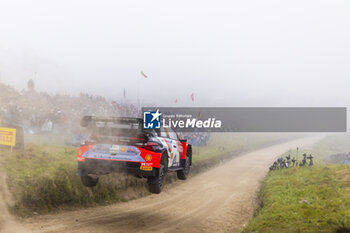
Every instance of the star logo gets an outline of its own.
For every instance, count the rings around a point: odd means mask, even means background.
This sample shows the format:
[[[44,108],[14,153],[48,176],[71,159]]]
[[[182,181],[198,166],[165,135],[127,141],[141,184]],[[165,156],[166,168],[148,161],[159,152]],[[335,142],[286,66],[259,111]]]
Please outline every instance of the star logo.
[[[160,129],[161,127],[161,116],[163,114],[159,112],[159,109],[156,110],[158,111],[144,111],[143,114],[143,128],[146,129]]]
[[[159,109],[156,109],[158,110],[154,113],[151,113],[153,117],[151,121],[152,122],[157,119],[158,122],[159,120],[160,115],[161,117],[161,113],[159,113]]]

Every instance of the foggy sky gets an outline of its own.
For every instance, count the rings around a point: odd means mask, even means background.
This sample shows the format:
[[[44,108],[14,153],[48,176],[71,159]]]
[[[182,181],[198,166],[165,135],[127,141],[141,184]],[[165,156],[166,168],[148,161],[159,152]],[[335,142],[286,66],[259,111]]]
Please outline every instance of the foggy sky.
[[[350,102],[350,2],[333,0],[291,1],[252,0],[248,1],[161,1],[148,0],[108,1],[64,0],[51,1],[0,0],[0,81],[13,85],[20,89],[24,88],[28,79],[33,79],[38,90],[78,95],[80,91],[103,95],[116,99],[122,98],[124,87],[129,101],[136,101],[138,84],[140,91],[140,98],[145,102],[172,106],[176,98],[182,106],[348,106]],[[191,92],[195,93],[195,103],[190,102]],[[141,69],[148,75],[148,79],[143,78],[140,74]]]

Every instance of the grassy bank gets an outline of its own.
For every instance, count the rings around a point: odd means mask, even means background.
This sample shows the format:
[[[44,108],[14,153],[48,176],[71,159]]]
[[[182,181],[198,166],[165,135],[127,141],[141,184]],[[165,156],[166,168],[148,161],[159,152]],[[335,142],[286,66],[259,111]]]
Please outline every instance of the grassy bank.
[[[350,232],[350,166],[346,165],[327,164],[323,162],[327,156],[337,153],[350,151],[350,136],[344,134],[329,136],[318,143],[310,150],[306,151],[301,150],[299,154],[306,153],[312,153],[315,157],[315,167],[298,167],[274,171],[269,173],[265,179],[258,197],[260,205],[253,218],[242,232]],[[297,152],[291,151],[292,155]]]
[[[24,151],[17,151],[1,150],[0,155],[0,167],[7,175],[7,181],[10,192],[13,194],[13,204],[10,209],[14,214],[22,216],[29,216],[35,213],[44,213],[61,209],[66,209],[108,204],[128,200],[149,194],[146,187],[146,183],[144,179],[138,179],[131,176],[119,174],[111,174],[106,176],[102,176],[97,186],[93,188],[86,188],[81,183],[79,177],[75,176],[76,168],[75,148],[62,145],[64,140],[55,140],[51,137],[40,137],[36,136],[36,139],[30,139]],[[207,168],[214,165],[219,162],[221,158],[290,139],[290,135],[274,135],[232,134],[218,134],[212,136],[207,147],[199,148],[194,147],[193,164],[193,173],[201,171],[202,168]],[[46,144],[32,144],[39,139]],[[169,179],[170,182],[175,179]]]

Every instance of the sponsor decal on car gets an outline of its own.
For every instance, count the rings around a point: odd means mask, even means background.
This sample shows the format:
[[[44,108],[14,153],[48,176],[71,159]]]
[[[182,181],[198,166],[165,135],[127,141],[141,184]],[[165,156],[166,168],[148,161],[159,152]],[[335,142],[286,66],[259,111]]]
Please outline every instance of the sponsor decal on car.
[[[153,169],[153,167],[142,166],[141,165],[140,170],[148,171],[152,171]]]
[[[142,162],[141,165],[142,166],[148,167],[153,166],[153,163],[150,163]]]
[[[115,155],[119,152],[120,148],[120,146],[118,145],[111,145],[110,152],[111,155]]]
[[[152,160],[152,155],[149,154],[145,156],[146,161],[148,161]]]
[[[129,152],[136,153],[137,153],[135,148],[131,147],[128,147],[127,151]]]

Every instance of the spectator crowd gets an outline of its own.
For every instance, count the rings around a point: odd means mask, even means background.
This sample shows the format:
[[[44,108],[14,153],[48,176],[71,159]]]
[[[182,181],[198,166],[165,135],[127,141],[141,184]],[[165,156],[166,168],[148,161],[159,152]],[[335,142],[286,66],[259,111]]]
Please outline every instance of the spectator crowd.
[[[73,132],[78,132],[81,118],[85,115],[114,116],[128,116],[137,117],[140,113],[136,106],[108,99],[102,96],[98,96],[85,93],[81,93],[77,96],[57,94],[52,95],[44,92],[37,92],[30,84],[26,90],[19,91],[8,85],[0,83],[0,119],[7,124],[24,126],[25,131],[34,133],[40,131],[60,131],[68,129]]]
[[[141,117],[141,112],[134,104],[127,104],[122,101],[111,100],[104,97],[85,93],[81,93],[77,96],[57,94],[49,94],[45,92],[37,92],[34,87],[34,82],[30,79],[26,89],[19,91],[12,87],[4,84],[0,82],[0,123],[5,124],[23,127],[24,131],[31,134],[46,132],[67,133],[75,136],[73,141],[80,141],[81,136],[80,121],[84,115],[112,116],[131,117]],[[209,133],[198,133],[195,132],[183,134],[193,146],[206,146],[209,139]]]

